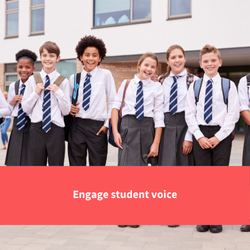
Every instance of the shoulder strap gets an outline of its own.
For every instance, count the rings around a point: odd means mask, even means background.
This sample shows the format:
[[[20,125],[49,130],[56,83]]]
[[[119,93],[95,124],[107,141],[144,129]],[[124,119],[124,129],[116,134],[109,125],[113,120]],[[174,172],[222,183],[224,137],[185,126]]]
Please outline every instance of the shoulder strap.
[[[197,80],[194,82],[194,93],[195,99],[195,103],[196,105],[199,100],[199,98],[201,86],[203,79],[204,78],[201,78]]]
[[[18,95],[19,93],[19,89],[20,79],[16,81],[15,84],[15,95]]]
[[[72,98],[72,104],[75,105],[76,105],[77,100],[78,96],[78,91],[81,77],[81,73],[76,73],[74,76],[74,88]]]
[[[127,80],[126,83],[123,94],[123,97],[120,110],[119,113],[122,118],[122,109],[124,105],[125,96],[127,88],[131,80]]]
[[[166,77],[165,78],[166,73],[162,74],[159,78],[159,81],[162,85],[164,81],[164,80]]]
[[[247,81],[247,87],[250,87],[250,75],[249,73],[246,77]]]
[[[189,89],[190,85],[194,80],[194,75],[189,73],[187,73],[187,80],[186,78],[187,85],[187,89]]]
[[[227,106],[228,104],[228,98],[230,87],[230,80],[225,78],[221,78],[223,79],[221,81],[223,94],[224,102]]]
[[[62,82],[63,82],[66,77],[62,75],[58,75],[60,76],[55,80],[54,84],[55,84],[59,87]]]
[[[41,77],[40,73],[36,73],[34,74],[33,74],[36,84],[41,83],[43,82]]]

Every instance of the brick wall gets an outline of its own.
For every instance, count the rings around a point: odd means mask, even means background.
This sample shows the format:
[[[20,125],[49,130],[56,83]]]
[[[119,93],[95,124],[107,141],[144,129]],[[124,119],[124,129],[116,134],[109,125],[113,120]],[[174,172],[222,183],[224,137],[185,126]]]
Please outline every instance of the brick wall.
[[[5,87],[5,66],[2,62],[0,65],[0,87],[3,92],[5,89],[4,85]]]

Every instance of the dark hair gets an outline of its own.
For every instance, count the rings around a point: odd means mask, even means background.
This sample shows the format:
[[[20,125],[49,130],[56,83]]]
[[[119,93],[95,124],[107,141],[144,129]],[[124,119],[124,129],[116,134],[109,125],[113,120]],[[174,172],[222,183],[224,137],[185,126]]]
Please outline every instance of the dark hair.
[[[18,63],[20,59],[29,59],[31,62],[33,66],[34,64],[34,63],[37,59],[37,55],[33,52],[29,50],[25,49],[21,50],[16,54],[16,60]]]
[[[42,54],[44,49],[45,49],[50,53],[55,53],[57,56],[57,58],[60,54],[60,50],[57,44],[53,42],[49,41],[45,42],[40,48],[39,51],[40,55]]]
[[[76,47],[77,58],[81,61],[80,57],[82,56],[84,52],[87,47],[95,47],[99,52],[100,58],[101,56],[101,61],[97,64],[99,65],[102,60],[103,60],[106,55],[107,50],[106,49],[105,45],[102,39],[99,39],[94,36],[89,35],[82,38],[79,42]]]

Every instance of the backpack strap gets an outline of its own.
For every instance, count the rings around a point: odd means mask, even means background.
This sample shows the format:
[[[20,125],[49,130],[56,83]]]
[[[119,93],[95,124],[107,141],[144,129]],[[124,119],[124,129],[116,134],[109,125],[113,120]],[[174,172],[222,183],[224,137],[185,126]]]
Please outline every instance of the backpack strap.
[[[198,101],[199,101],[199,97],[201,88],[201,85],[203,81],[203,78],[201,78],[199,79],[194,82],[194,90],[195,102],[196,106]]]
[[[250,81],[250,75],[249,73],[246,77],[247,83],[247,92],[249,96]]]
[[[78,73],[74,75],[74,88],[72,98],[72,103],[75,107],[76,105],[77,100],[78,96],[78,93],[81,76],[81,73]]]
[[[230,80],[225,78],[223,78],[221,79],[222,89],[224,101],[225,104],[228,105],[228,98],[230,87]]]
[[[164,80],[166,77],[165,78],[165,73],[161,75],[160,74],[159,81],[162,85],[164,81]]]
[[[194,75],[189,73],[187,73],[187,80],[186,78],[187,85],[187,89],[189,89],[190,85],[194,80]]]
[[[66,80],[66,77],[62,75],[58,75],[60,76],[55,80],[54,84],[56,84],[59,88],[60,84],[64,81],[65,78]]]
[[[124,105],[126,91],[128,86],[131,81],[132,80],[127,80],[126,83],[123,94],[123,97],[120,110],[119,113],[122,118],[122,109]]]
[[[19,89],[20,79],[16,81],[15,84],[15,95],[18,95],[19,93]]]
[[[37,73],[33,74],[36,84],[41,83],[43,83],[40,73]]]

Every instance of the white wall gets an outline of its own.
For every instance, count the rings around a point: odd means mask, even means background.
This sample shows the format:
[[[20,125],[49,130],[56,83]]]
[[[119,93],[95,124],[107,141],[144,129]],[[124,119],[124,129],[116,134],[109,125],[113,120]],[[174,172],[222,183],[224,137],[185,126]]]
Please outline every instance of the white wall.
[[[152,5],[151,14],[152,18],[150,23],[93,29],[93,0],[73,0],[69,1],[55,0],[49,0],[45,1],[45,35],[39,36],[29,36],[30,28],[30,0],[19,0],[19,38],[5,39],[5,0],[0,1],[0,2],[0,49],[1,47],[0,63],[6,63],[15,62],[15,53],[24,48],[27,48],[34,51],[38,54],[39,48],[44,42],[50,40],[55,42],[60,46],[62,59],[76,58],[75,48],[80,38],[86,35],[94,35],[104,40],[108,51],[108,56],[140,54],[149,51],[157,53],[165,52],[170,45],[175,44],[180,44],[186,50],[199,50],[206,44],[212,44],[219,48],[229,48],[250,46],[250,35],[249,31],[250,17],[249,13],[250,5],[250,1],[246,0],[192,0],[192,18],[172,20],[167,20],[168,4],[168,0],[152,0]]]

